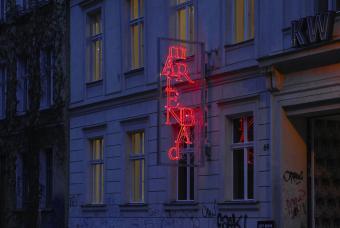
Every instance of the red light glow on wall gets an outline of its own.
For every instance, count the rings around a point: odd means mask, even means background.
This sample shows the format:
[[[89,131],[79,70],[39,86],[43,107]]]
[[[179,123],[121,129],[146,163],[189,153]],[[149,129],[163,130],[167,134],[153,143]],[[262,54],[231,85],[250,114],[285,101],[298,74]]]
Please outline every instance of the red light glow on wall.
[[[168,151],[168,158],[171,160],[177,160],[181,159],[181,147],[185,144],[193,144],[190,136],[191,129],[195,126],[195,111],[193,108],[187,107],[183,105],[179,102],[180,93],[174,86],[174,82],[186,82],[193,85],[196,83],[191,79],[188,69],[188,65],[185,61],[187,57],[186,55],[187,51],[186,47],[178,46],[170,46],[167,58],[164,66],[161,72],[161,75],[166,77],[166,84],[165,88],[166,102],[165,108],[166,112],[166,125],[178,124],[180,127],[176,138],[172,147]]]

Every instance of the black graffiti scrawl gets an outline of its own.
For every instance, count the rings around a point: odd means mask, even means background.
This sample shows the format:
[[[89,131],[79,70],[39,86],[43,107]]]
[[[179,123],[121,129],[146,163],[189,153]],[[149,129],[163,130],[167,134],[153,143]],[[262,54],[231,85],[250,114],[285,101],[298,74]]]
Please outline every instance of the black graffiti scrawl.
[[[217,218],[217,226],[220,228],[246,228],[247,226],[247,220],[248,216],[245,214],[246,215],[235,216],[235,214],[229,215],[231,216],[225,215],[224,216],[220,213],[218,213]],[[242,222],[243,219],[243,223]],[[243,226],[241,225],[243,224]]]
[[[303,180],[303,171],[299,171],[301,172],[299,173],[292,171],[287,170],[287,171],[284,172],[283,177],[284,181],[286,182],[290,182],[292,184],[296,184],[296,185],[300,184]]]

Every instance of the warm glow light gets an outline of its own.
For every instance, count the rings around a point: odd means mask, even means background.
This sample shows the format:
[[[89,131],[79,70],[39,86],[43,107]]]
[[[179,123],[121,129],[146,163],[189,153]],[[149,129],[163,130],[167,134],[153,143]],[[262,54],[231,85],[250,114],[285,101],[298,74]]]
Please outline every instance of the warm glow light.
[[[166,103],[165,107],[166,111],[166,120],[165,124],[170,125],[172,124],[171,120],[174,120],[176,124],[179,124],[180,128],[176,139],[173,146],[168,151],[168,156],[170,160],[178,160],[181,158],[180,153],[180,148],[182,144],[192,144],[190,137],[190,128],[194,127],[195,121],[194,109],[188,107],[182,106],[179,101],[180,94],[177,89],[172,86],[172,80],[179,81],[185,81],[191,84],[194,84],[194,81],[190,77],[187,64],[182,61],[186,60],[186,48],[179,46],[171,46],[164,66],[162,70],[161,75],[166,77],[166,86],[165,90],[166,98]]]

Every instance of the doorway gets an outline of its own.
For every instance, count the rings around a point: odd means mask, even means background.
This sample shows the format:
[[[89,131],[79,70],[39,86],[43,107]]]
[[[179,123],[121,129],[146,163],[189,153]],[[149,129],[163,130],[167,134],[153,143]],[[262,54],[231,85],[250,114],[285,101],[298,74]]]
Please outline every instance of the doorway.
[[[340,228],[340,115],[330,116],[310,119],[310,147],[308,171],[309,183],[308,185],[310,202],[309,215],[311,227],[318,228]]]

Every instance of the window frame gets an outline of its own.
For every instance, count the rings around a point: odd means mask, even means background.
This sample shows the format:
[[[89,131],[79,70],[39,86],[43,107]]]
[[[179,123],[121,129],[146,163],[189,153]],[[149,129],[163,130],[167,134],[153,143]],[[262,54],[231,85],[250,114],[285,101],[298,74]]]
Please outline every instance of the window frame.
[[[86,83],[94,83],[100,81],[102,81],[104,77],[104,8],[100,5],[85,11],[85,23],[86,27],[85,31],[85,54],[86,62],[85,66],[86,70]],[[98,41],[100,41],[101,49],[100,63],[99,67],[100,67],[99,77],[96,79],[94,70],[95,60],[92,50],[93,44]],[[100,14],[100,33],[92,35],[91,32],[91,17],[92,17],[97,14]]]
[[[145,22],[144,24],[145,18],[145,0],[137,0],[138,2],[138,15],[136,18],[132,18],[131,10],[132,11],[133,10],[131,5],[132,5],[133,0],[130,0],[128,9],[129,9],[128,15],[129,33],[128,31],[129,37],[129,70],[134,70],[139,69],[144,67],[145,63],[145,54],[144,56],[145,50]],[[133,42],[134,38],[134,35],[132,31],[134,26],[137,26],[138,30],[138,65],[134,65],[134,46]],[[141,6],[141,2],[143,2],[142,8]]]
[[[237,117],[230,118],[232,131],[231,132],[231,142],[230,146],[232,154],[233,168],[233,182],[234,184],[235,179],[234,166],[235,166],[234,161],[235,151],[238,150],[243,150],[243,182],[243,198],[235,198],[234,185],[233,183],[233,193],[232,199],[235,200],[254,200],[254,188],[255,190],[254,183],[254,178],[255,174],[254,170],[254,159],[253,162],[253,196],[252,198],[248,198],[248,164],[247,166],[248,158],[248,152],[249,148],[253,148],[253,158],[255,153],[255,148],[254,139],[255,141],[254,132],[254,116],[251,112],[247,114],[243,114]],[[234,120],[236,120],[237,119],[242,119],[242,121],[246,121],[247,123],[247,124],[242,125],[244,126],[244,142],[234,142]],[[248,141],[248,124],[247,120],[248,116],[253,118],[253,139],[252,141]]]
[[[145,173],[146,168],[145,155],[145,145],[146,141],[145,132],[144,128],[139,130],[129,131],[128,133],[128,137],[129,143],[127,152],[128,162],[128,171],[129,199],[129,203],[133,204],[140,203],[145,203],[145,183],[146,177]],[[141,200],[139,201],[135,201],[133,196],[134,190],[132,189],[133,185],[133,183],[132,183],[134,179],[132,169],[132,164],[134,161],[138,161],[143,162],[143,168],[144,170],[142,172],[142,167],[140,164],[140,169],[141,169],[139,173],[140,174],[139,178],[139,182],[141,185],[139,191],[139,195],[141,196]],[[133,154],[132,150],[133,146],[133,142],[132,138],[134,134],[141,134],[139,133],[143,133],[143,138],[142,136],[143,141],[140,153],[136,154]]]
[[[105,141],[103,136],[97,136],[86,139],[88,140],[89,151],[88,168],[88,177],[89,175],[88,181],[89,179],[88,187],[89,191],[88,192],[88,201],[90,205],[102,205],[104,204],[105,188],[105,170],[104,163],[105,145],[104,143]],[[93,193],[94,195],[93,189],[94,187],[93,172],[92,168],[97,165],[101,165],[101,188],[100,186],[101,193],[101,197],[100,201],[95,201],[94,198]],[[93,145],[92,143],[96,140],[101,140],[101,149],[102,149],[101,153],[102,159],[93,159],[93,153],[94,153],[93,149]]]
[[[258,135],[258,131],[262,129],[258,128],[259,117],[260,109],[259,111],[260,106],[259,95],[255,95],[251,96],[248,96],[244,98],[237,98],[226,101],[221,101],[218,105],[218,110],[219,115],[213,120],[221,123],[218,129],[220,130],[219,137],[219,142],[221,153],[215,158],[221,160],[221,171],[223,174],[218,177],[219,182],[221,187],[217,199],[219,201],[227,203],[236,201],[237,202],[248,204],[248,202],[256,202],[257,196],[257,183],[258,179],[257,166],[257,154],[259,143],[258,141],[260,136]],[[253,182],[254,190],[254,199],[250,200],[233,200],[233,152],[231,148],[232,140],[232,124],[231,120],[238,117],[244,115],[253,115],[254,125],[254,133],[253,137],[254,143],[254,184]]]

